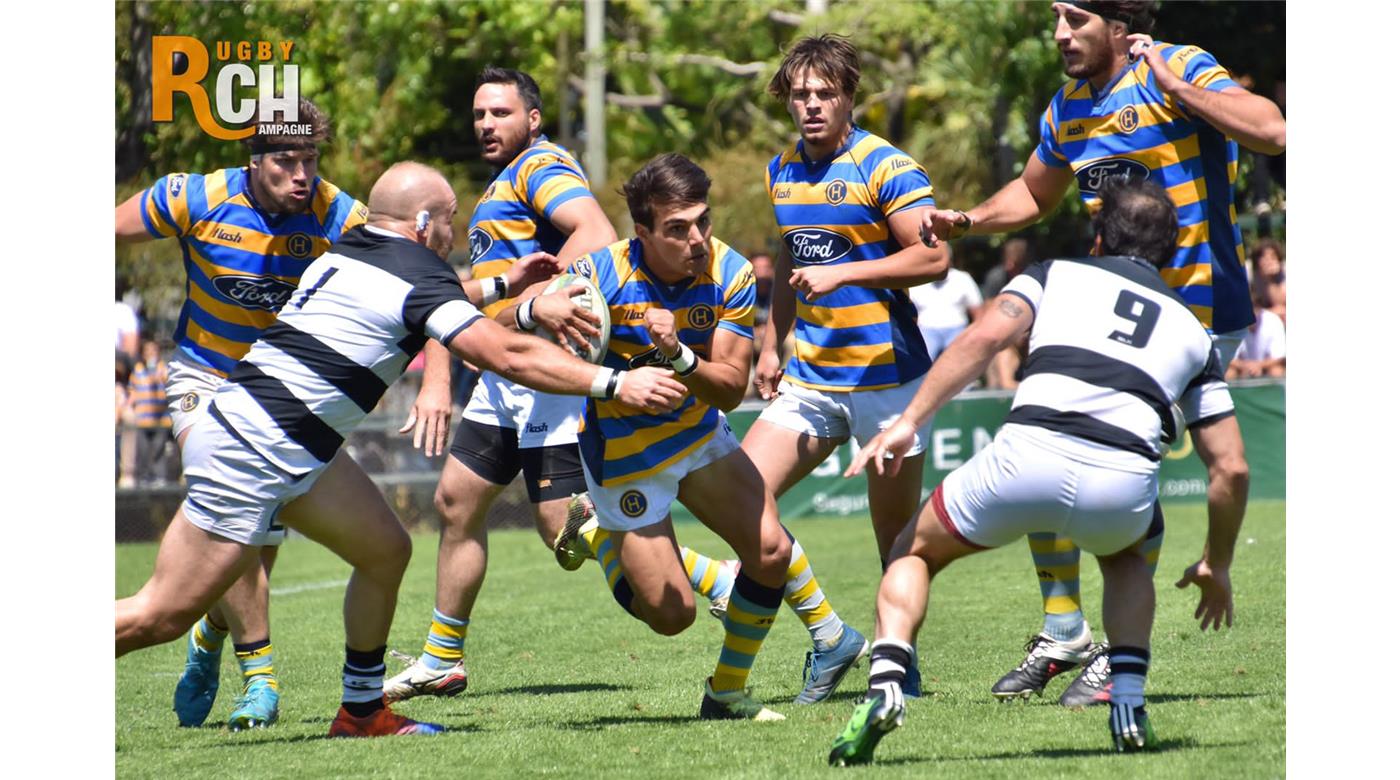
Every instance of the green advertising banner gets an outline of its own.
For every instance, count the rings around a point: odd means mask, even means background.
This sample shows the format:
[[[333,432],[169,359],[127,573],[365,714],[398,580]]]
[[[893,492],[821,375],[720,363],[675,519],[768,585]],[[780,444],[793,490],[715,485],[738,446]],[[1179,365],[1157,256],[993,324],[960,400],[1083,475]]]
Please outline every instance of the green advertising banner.
[[[1285,383],[1273,381],[1233,384],[1231,388],[1251,470],[1251,499],[1285,499]],[[952,470],[960,466],[991,441],[1010,408],[1012,392],[974,391],[958,397],[936,415],[925,467],[925,497]],[[782,517],[865,515],[869,511],[865,477],[846,479],[841,476],[857,449],[853,441],[841,447],[779,500]],[[1207,487],[1206,470],[1194,452],[1188,435],[1182,437],[1163,460],[1160,476],[1160,497],[1163,502],[1204,501]],[[741,439],[763,408],[760,403],[747,403],[728,415],[729,424]],[[692,517],[678,502],[673,507],[677,517]]]

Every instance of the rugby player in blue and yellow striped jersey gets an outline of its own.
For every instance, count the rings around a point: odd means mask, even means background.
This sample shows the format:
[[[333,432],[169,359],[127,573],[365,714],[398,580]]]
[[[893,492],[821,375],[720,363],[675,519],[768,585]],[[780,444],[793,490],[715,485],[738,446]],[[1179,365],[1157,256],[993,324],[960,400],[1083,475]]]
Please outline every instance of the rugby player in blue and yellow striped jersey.
[[[751,266],[742,256],[712,236],[708,175],[692,161],[675,153],[657,156],[629,179],[624,190],[637,237],[613,244],[573,263],[573,270],[594,280],[609,306],[612,333],[603,365],[619,369],[669,365],[689,391],[669,414],[649,413],[611,401],[587,400],[578,442],[599,529],[589,538],[620,605],[660,634],[675,635],[693,623],[696,605],[671,522],[670,504],[677,499],[731,546],[740,562],[724,617],[725,639],[713,676],[706,681],[700,712],[701,718],[782,720],[747,694],[745,686],[755,658],[783,601],[792,550],[789,536],[779,522],[775,498],[731,432],[723,414],[743,400],[751,358],[754,314],[754,282]],[[598,540],[604,536],[617,553],[613,572]]]
[[[768,166],[765,178],[784,245],[776,267],[771,309],[754,378],[761,397],[772,401],[744,438],[743,447],[779,497],[851,437],[864,444],[899,415],[930,365],[907,288],[945,277],[948,263],[943,249],[923,246],[918,233],[922,213],[934,209],[931,185],[923,168],[905,153],[853,124],[852,108],[860,76],[858,52],[841,36],[825,35],[801,39],[789,50],[768,86],[769,93],[786,103],[801,138]],[[917,466],[896,476],[868,471],[869,505],[880,559],[884,562],[897,535],[918,508],[925,432],[913,451]],[[820,640],[811,660],[811,675],[823,675],[851,660],[842,653],[825,653]],[[779,352],[795,321],[795,353],[783,369]],[[839,637],[829,637],[828,649],[837,651]],[[911,695],[919,683],[910,676]]]
[[[249,165],[205,174],[171,173],[116,207],[116,239],[129,242],[176,237],[183,251],[187,293],[175,334],[177,346],[166,389],[176,438],[180,445],[230,370],[268,326],[297,285],[304,270],[346,230],[366,221],[367,207],[317,175],[319,148],[331,135],[330,119],[309,100],[299,101],[296,123],[312,131],[301,135],[258,132],[248,138]],[[280,694],[273,668],[267,609],[267,577],[285,532],[275,517],[271,530],[262,541],[262,566],[252,567],[192,630],[187,649],[187,665],[175,691],[175,711],[182,726],[198,726],[205,720],[217,694],[219,660],[224,639],[230,630],[246,683],[228,723],[234,728],[268,725],[276,720]],[[392,514],[373,484],[353,460],[341,454],[311,492],[287,507],[286,512],[331,516],[353,506],[374,505]]]
[[[1286,124],[1277,105],[1242,88],[1210,54],[1194,46],[1152,41],[1152,3],[1140,0],[1098,1],[1054,2],[1055,36],[1070,81],[1055,95],[1042,118],[1040,143],[1027,162],[1023,174],[969,212],[942,210],[930,214],[922,228],[930,240],[1013,231],[1033,223],[1054,209],[1073,180],[1090,211],[1098,210],[1097,189],[1110,177],[1148,178],[1163,186],[1176,205],[1179,225],[1177,253],[1161,274],[1211,332],[1222,365],[1228,365],[1254,319],[1233,197],[1239,145],[1264,154],[1280,154],[1286,142]],[[1108,701],[1099,683],[1106,678],[1106,654],[1091,651],[1091,634],[1082,614],[1079,586],[1079,550],[1067,538],[1033,533],[1029,541],[1041,585],[1045,614],[1044,630],[1028,644],[1026,660],[994,685],[993,693],[1004,698],[1040,692],[1051,677],[1084,663],[1085,669],[1060,699],[1062,704],[1075,706]],[[1161,536],[1151,541],[1150,561],[1155,564]]]

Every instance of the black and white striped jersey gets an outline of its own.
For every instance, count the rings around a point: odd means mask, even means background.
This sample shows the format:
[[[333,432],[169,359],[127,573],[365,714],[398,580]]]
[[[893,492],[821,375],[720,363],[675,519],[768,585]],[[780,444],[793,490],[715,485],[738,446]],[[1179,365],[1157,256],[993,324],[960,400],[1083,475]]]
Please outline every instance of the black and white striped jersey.
[[[430,337],[446,343],[482,316],[467,299],[458,278],[444,261],[426,247],[402,237],[370,227],[353,228],[304,271],[300,286],[230,374],[209,410],[229,431],[276,466],[294,475],[306,474],[329,462],[350,433],[374,407]]]
[[[1032,425],[1064,433],[1156,462],[1160,460],[1158,441],[1179,435],[1170,406],[1178,402],[1188,427],[1233,414],[1233,404],[1209,335],[1193,313],[1147,261],[1126,257],[1051,260],[1033,265],[1002,289],[1027,301],[1034,312],[1028,355],[1007,423]]]

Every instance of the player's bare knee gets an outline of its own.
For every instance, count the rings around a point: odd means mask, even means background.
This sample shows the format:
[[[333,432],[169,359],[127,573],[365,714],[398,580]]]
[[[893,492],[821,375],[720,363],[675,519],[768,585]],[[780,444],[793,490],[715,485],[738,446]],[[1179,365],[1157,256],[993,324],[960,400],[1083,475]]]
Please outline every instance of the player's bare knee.
[[[679,634],[693,624],[696,612],[693,600],[685,599],[674,599],[664,602],[648,612],[648,624],[656,633],[667,636],[673,636]]]
[[[781,532],[769,535],[761,541],[758,570],[756,579],[771,579],[776,578],[781,582],[785,577],[791,558],[791,542],[788,536]]]

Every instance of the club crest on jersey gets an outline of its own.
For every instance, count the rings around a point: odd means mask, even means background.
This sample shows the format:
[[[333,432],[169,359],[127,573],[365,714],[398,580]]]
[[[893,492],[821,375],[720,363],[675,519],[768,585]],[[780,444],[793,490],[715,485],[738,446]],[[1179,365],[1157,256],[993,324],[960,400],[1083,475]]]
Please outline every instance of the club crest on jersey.
[[[792,258],[798,265],[811,265],[832,263],[848,255],[853,250],[853,242],[848,238],[834,231],[822,228],[804,228],[785,233],[784,238]]]
[[[313,250],[314,245],[311,237],[305,233],[298,232],[287,237],[286,242],[286,247],[288,254],[297,259],[303,259],[309,257]]]
[[[469,234],[470,262],[474,264],[486,255],[494,244],[494,240],[486,231],[479,227],[473,227]]]
[[[848,190],[848,186],[846,182],[842,180],[836,180],[829,183],[825,190],[825,198],[830,205],[839,205],[845,200]]]
[[[668,368],[671,366],[670,361],[661,353],[657,347],[653,346],[645,351],[631,357],[628,361],[628,368],[633,369],[650,366]]]
[[[168,179],[167,189],[169,197],[174,198],[178,197],[184,186],[186,179],[186,174],[181,173],[171,175]]]
[[[687,315],[687,322],[690,328],[697,330],[705,330],[710,328],[714,325],[716,317],[713,308],[709,306],[699,305],[695,305],[690,308]]]
[[[574,271],[580,276],[590,279],[595,279],[595,269],[590,259],[586,257],[581,257],[573,263]]]
[[[645,496],[639,490],[627,490],[621,497],[619,501],[619,507],[623,514],[631,518],[637,518],[644,514],[647,508],[647,501]]]
[[[1130,105],[1120,110],[1117,116],[1117,121],[1124,133],[1132,133],[1139,125],[1139,116],[1134,106]]]
[[[1144,180],[1150,177],[1150,169],[1145,165],[1134,160],[1119,158],[1101,161],[1085,167],[1076,172],[1079,186],[1082,190],[1095,193],[1099,192],[1104,183],[1111,178],[1119,177],[1131,180]]]
[[[192,411],[198,407],[199,403],[199,395],[195,392],[188,392],[181,397],[179,404],[180,411],[188,413]]]
[[[277,312],[297,289],[292,285],[274,278],[236,275],[219,275],[211,279],[214,288],[225,297],[243,308]]]

